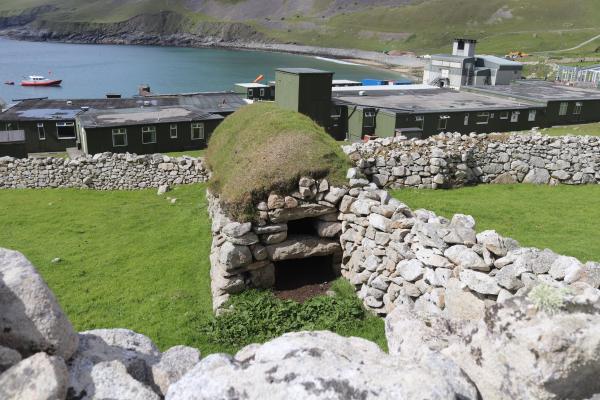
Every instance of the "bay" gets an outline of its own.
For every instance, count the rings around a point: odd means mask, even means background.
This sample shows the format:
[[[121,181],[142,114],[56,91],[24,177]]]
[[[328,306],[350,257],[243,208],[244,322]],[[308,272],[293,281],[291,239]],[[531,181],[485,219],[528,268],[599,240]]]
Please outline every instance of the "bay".
[[[364,78],[395,79],[405,79],[400,74],[365,66],[340,63],[314,57],[272,52],[207,48],[207,49],[148,46],[129,46],[16,41],[0,37],[0,97],[6,101],[20,98],[43,97],[67,99],[104,97],[106,93],[118,93],[126,97],[137,94],[139,84],[148,84],[156,94],[232,90],[233,83],[253,81],[260,74],[273,81],[276,67],[310,67],[335,72],[334,79],[360,80]],[[62,87],[44,88],[26,88],[19,86],[20,81],[27,75],[41,75],[63,80]],[[4,85],[4,81],[15,81],[15,86]]]

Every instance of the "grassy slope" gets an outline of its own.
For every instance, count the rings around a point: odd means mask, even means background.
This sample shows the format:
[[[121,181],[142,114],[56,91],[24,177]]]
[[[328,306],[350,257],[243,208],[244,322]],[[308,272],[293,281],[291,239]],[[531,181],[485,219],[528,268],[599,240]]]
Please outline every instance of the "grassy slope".
[[[427,208],[449,218],[456,213],[472,214],[477,222],[477,230],[494,229],[503,235],[511,237],[519,241],[521,245],[552,249],[555,252],[576,257],[583,261],[600,261],[600,247],[598,243],[597,222],[600,218],[600,185],[580,186],[560,186],[556,187],[523,185],[482,185],[475,187],[471,187],[453,190],[397,190],[393,195],[413,208]]]
[[[322,18],[322,10],[326,9],[331,2],[324,0],[308,15],[292,14],[280,21],[284,26],[273,30],[265,21],[270,16],[266,5],[265,19],[241,21],[252,25],[275,39],[319,46],[347,47],[377,50],[410,50],[418,52],[447,51],[451,39],[457,35],[479,38],[481,52],[504,54],[511,50],[532,51],[550,51],[572,47],[600,33],[600,10],[597,0],[574,0],[567,2],[560,0],[430,0],[417,1],[414,5],[391,7],[365,7],[362,11],[341,13],[332,17]],[[140,14],[169,10],[188,17],[183,24],[188,25],[189,21],[202,22],[212,17],[190,11],[183,0],[24,0],[6,0],[0,3],[0,12],[20,10],[43,4],[56,4],[60,9],[43,17],[48,20],[63,21],[114,22],[124,20]],[[580,49],[559,54],[563,56],[593,55],[600,44],[599,39]],[[383,38],[376,33],[405,33],[405,38]],[[231,2],[223,0],[226,6],[233,7],[244,0]],[[314,29],[306,29],[307,24],[313,24]]]
[[[124,192],[104,192],[77,190],[0,190],[0,246],[21,251],[33,262],[56,295],[75,328],[80,331],[97,328],[129,328],[149,336],[163,350],[173,345],[184,344],[199,348],[204,355],[215,352],[234,352],[251,338],[231,342],[231,338],[215,337],[210,328],[213,322],[209,281],[210,222],[206,212],[205,185],[177,187],[167,195],[178,199],[174,206],[151,190]],[[339,334],[365,337],[385,347],[383,320],[373,316],[356,320],[351,328],[340,326]],[[351,298],[346,286],[340,283],[336,284],[344,298]],[[55,265],[50,262],[57,256],[63,260]],[[330,322],[335,314],[322,317]],[[270,321],[260,321],[263,326],[268,326]]]
[[[209,339],[197,335],[195,325],[206,321],[211,315],[209,276],[210,225],[205,210],[204,185],[177,188],[168,195],[179,198],[174,206],[164,198],[156,195],[154,190],[127,192],[104,192],[69,190],[0,191],[0,246],[22,251],[38,268],[56,294],[77,330],[83,330],[104,327],[126,327],[148,335],[162,348],[183,343],[214,351]],[[63,260],[55,265],[49,261],[58,256]]]
[[[345,175],[349,162],[338,144],[320,127],[309,118],[296,112],[281,109],[273,103],[257,103],[242,108],[224,120],[212,135],[206,155],[206,159],[213,173],[211,182],[211,186],[229,206],[230,211],[238,216],[247,215],[252,211],[249,207],[253,201],[260,199],[271,191],[286,192],[297,184],[299,178],[303,176],[311,176],[315,178],[327,177],[330,182],[345,183]]]

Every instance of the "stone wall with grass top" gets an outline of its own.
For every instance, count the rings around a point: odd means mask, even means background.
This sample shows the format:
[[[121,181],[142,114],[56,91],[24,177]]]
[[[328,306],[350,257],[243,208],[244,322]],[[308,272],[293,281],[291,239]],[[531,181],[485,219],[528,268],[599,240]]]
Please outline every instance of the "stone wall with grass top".
[[[80,157],[75,159],[45,158],[16,159],[11,157],[0,157],[0,189],[13,188],[85,188],[99,190],[128,190],[161,187],[178,184],[188,184],[208,181],[209,173],[201,159],[184,156],[175,158],[159,154],[145,155],[106,153],[101,153],[93,156]]]
[[[347,177],[352,180],[364,180],[374,182],[378,187],[446,188],[483,183],[495,183],[570,184],[600,184],[600,137],[588,136],[574,136],[554,137],[538,135],[481,134],[462,135],[455,133],[445,133],[422,140],[407,140],[401,137],[380,139],[344,146],[344,151],[350,156],[356,167]]]

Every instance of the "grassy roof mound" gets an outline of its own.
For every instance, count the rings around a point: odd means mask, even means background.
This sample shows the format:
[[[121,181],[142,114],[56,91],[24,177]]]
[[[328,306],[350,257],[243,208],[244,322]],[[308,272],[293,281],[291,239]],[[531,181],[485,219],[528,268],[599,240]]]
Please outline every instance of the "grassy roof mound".
[[[207,162],[212,171],[211,189],[219,195],[226,210],[232,217],[244,219],[253,213],[252,205],[270,192],[285,193],[295,190],[299,177],[308,176],[318,179],[326,178],[332,183],[342,184],[345,180],[345,173],[350,164],[338,143],[309,118],[296,112],[282,109],[271,103],[257,103],[244,107],[225,119],[214,132],[211,137],[206,155]]]

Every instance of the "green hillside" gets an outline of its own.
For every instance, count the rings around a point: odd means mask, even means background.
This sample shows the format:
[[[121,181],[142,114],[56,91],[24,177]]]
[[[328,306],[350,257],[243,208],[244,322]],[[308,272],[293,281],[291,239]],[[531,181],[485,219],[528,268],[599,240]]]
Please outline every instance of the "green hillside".
[[[169,26],[167,32],[207,32],[202,26],[208,23],[239,23],[260,34],[266,40],[287,43],[384,51],[392,50],[424,53],[447,50],[450,40],[457,35],[480,39],[480,51],[501,54],[514,50],[529,52],[554,52],[575,47],[600,34],[600,8],[597,0],[463,0],[390,0],[386,1],[366,0],[208,0],[5,0],[0,3],[0,29],[3,25],[1,16],[31,15],[21,21],[47,29],[60,26],[63,30],[73,23],[97,23],[107,25],[168,11],[176,16],[177,26]],[[600,36],[582,47],[559,53],[566,56],[600,55]],[[149,24],[157,31],[152,33],[162,33],[160,24]],[[227,39],[244,39],[240,32],[240,37]],[[35,7],[50,6],[43,9]]]

